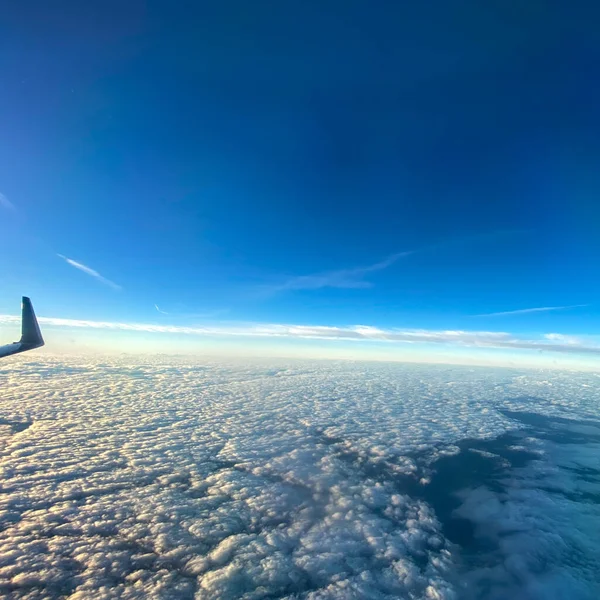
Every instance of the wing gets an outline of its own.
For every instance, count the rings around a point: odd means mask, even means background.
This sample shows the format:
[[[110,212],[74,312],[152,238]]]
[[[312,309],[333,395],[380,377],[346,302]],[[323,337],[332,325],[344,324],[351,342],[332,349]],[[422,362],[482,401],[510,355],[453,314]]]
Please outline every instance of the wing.
[[[42,337],[38,322],[34,312],[31,300],[27,297],[22,297],[22,332],[21,339],[17,342],[0,347],[0,358],[40,347],[44,345],[44,341]]]

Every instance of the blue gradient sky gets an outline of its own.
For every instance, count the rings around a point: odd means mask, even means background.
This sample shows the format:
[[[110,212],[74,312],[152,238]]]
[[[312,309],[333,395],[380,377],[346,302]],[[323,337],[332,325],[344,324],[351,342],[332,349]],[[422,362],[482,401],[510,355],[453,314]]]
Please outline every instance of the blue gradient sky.
[[[418,3],[304,2],[56,2],[25,1],[6,8],[0,27],[0,193],[0,314],[15,314],[20,294],[31,294],[39,314],[55,318],[189,326],[215,321],[337,326],[366,325],[387,329],[505,331],[528,339],[546,334],[600,335],[599,284],[600,81],[596,75],[600,57],[599,9],[588,2],[557,3],[447,2]],[[486,317],[481,315],[529,308],[576,307]],[[88,267],[87,272],[62,257]]]

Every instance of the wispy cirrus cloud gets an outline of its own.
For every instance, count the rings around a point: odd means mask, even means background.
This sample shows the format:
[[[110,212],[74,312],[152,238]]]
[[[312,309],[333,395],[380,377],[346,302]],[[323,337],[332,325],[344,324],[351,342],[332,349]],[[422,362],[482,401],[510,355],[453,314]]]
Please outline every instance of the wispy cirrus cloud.
[[[590,304],[578,304],[576,305],[556,306],[538,307],[514,310],[497,312],[478,314],[472,316],[477,317],[488,317],[505,316],[544,312],[566,310],[577,308],[586,307]]]
[[[123,288],[121,286],[108,279],[104,277],[99,273],[93,269],[84,264],[78,262],[61,254],[56,254],[67,263],[77,269],[93,277],[102,283],[116,290],[120,290]]]
[[[262,291],[268,294],[296,290],[312,290],[324,288],[337,288],[356,289],[373,287],[373,283],[366,278],[369,274],[387,269],[400,260],[416,254],[466,246],[476,243],[483,243],[504,237],[527,233],[527,230],[498,230],[448,239],[416,249],[394,253],[381,260],[370,265],[299,276],[293,276],[282,282],[261,287]]]
[[[357,325],[344,327],[315,325],[315,326],[280,324],[229,324],[198,327],[67,319],[59,318],[39,317],[40,324],[47,326],[73,328],[103,329],[136,332],[178,334],[219,337],[239,337],[305,339],[332,341],[378,342],[413,344],[442,344],[459,347],[486,348],[544,351],[564,353],[600,354],[600,338],[582,338],[555,333],[544,334],[533,338],[520,336],[505,332],[450,330],[404,329],[383,329],[366,325]],[[0,324],[20,322],[20,317],[9,315],[0,315]]]
[[[16,212],[16,208],[14,204],[8,200],[8,199],[4,194],[0,193],[0,207],[13,212]]]
[[[265,287],[265,291],[273,293],[292,290],[299,290],[306,289],[311,290],[323,288],[365,288],[372,287],[372,283],[364,278],[368,274],[386,269],[401,259],[413,254],[416,251],[405,251],[390,255],[384,259],[373,264],[361,267],[331,271],[309,275],[291,277],[284,282]]]
[[[158,313],[165,315],[169,315],[172,319],[213,319],[219,316],[221,316],[229,312],[229,308],[222,308],[213,310],[209,310],[201,312],[179,312],[177,305],[173,310],[166,311],[162,309],[155,303],[154,307]]]

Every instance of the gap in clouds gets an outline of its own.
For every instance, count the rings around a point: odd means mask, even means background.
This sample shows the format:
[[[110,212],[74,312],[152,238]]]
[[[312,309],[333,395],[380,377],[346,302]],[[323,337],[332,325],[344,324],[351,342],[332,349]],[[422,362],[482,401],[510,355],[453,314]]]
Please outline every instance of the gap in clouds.
[[[592,599],[588,591],[594,587],[596,537],[593,528],[582,531],[570,526],[569,514],[580,512],[587,503],[594,506],[591,512],[600,515],[600,468],[586,466],[591,452],[600,447],[600,421],[581,415],[576,419],[530,412],[543,406],[548,401],[540,397],[519,397],[505,399],[508,408],[498,411],[515,425],[498,436],[487,439],[465,438],[450,446],[434,445],[424,450],[384,459],[379,455],[372,456],[354,448],[343,437],[322,436],[323,443],[331,447],[336,459],[345,463],[363,478],[394,486],[397,493],[425,502],[432,507],[441,526],[440,533],[460,550],[460,558],[450,579],[464,600],[501,600],[509,596],[519,598],[532,584],[543,597],[568,597]],[[578,581],[572,581],[571,570],[578,574]],[[556,546],[557,536],[562,543]]]

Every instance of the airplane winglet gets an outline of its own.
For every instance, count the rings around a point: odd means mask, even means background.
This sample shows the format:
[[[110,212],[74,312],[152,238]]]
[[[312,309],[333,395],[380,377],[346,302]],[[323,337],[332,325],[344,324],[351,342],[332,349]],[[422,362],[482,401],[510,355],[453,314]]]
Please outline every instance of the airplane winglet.
[[[28,297],[22,297],[22,332],[21,339],[17,342],[0,347],[0,358],[37,348],[44,346],[44,343],[39,326],[31,301]]]
[[[22,337],[21,335],[20,343],[27,345],[27,349],[31,349],[43,346],[45,342],[43,340],[39,326],[30,298],[24,296],[22,299]]]

